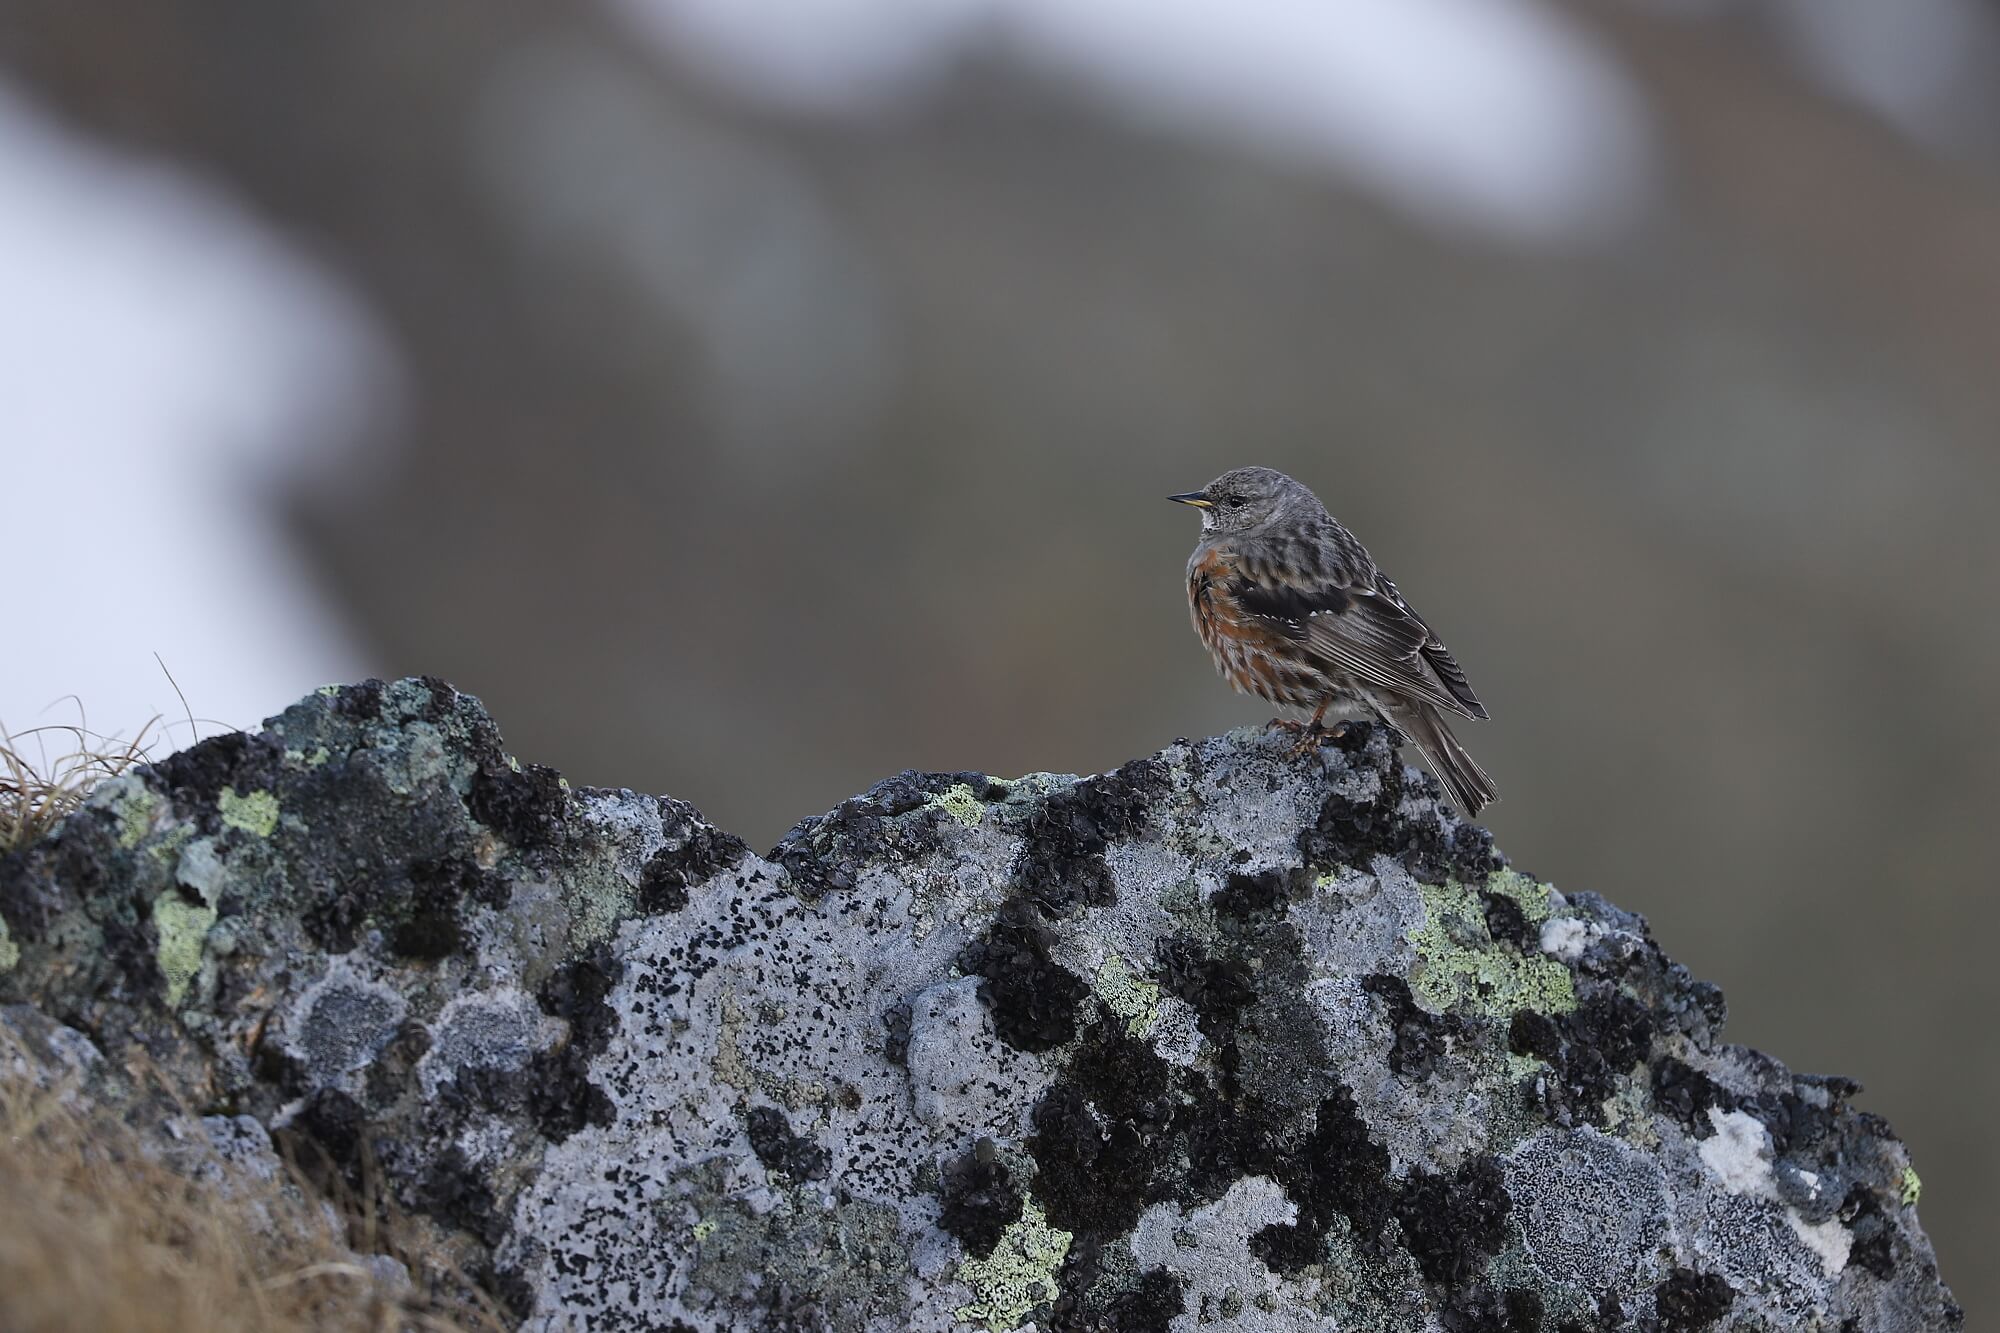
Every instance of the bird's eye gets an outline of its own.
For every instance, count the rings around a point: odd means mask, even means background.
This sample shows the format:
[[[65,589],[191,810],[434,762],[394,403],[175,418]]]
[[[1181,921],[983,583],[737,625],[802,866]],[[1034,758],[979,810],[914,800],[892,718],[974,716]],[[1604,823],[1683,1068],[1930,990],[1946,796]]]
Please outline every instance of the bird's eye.
[[[1243,498],[1239,496],[1232,496],[1225,499],[1224,504],[1230,508],[1240,508],[1245,502]]]

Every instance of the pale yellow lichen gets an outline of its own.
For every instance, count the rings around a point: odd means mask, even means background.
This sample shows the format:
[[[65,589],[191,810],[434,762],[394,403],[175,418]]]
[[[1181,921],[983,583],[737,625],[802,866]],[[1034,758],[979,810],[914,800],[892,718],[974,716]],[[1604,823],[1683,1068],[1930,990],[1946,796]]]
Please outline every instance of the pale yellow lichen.
[[[1486,886],[1488,892],[1510,898],[1520,906],[1527,922],[1538,925],[1549,917],[1552,885],[1539,882],[1510,868],[1491,874]]]
[[[1150,1028],[1157,1014],[1160,987],[1134,972],[1120,955],[1110,952],[1097,972],[1092,988],[1114,1015],[1124,1020],[1128,1035],[1140,1038]]]
[[[106,784],[93,796],[93,803],[100,802],[113,813],[118,822],[118,843],[121,848],[129,850],[137,847],[151,831],[153,816],[163,803],[139,779],[127,777]]]
[[[1411,991],[1421,1006],[1438,1014],[1461,1008],[1502,1017],[1524,1008],[1550,1013],[1569,1012],[1576,1004],[1573,980],[1567,966],[1537,953],[1527,954],[1492,941],[1477,894],[1454,879],[1441,886],[1419,885],[1425,909],[1425,923],[1408,935],[1418,954],[1410,976]],[[1531,923],[1548,915],[1547,888],[1510,872],[1502,872],[1488,888],[1519,902]]]
[[[985,807],[971,787],[963,783],[953,785],[942,794],[930,797],[928,804],[941,808],[959,823],[968,828],[977,827],[983,820]]]
[[[1906,1166],[1903,1170],[1899,1185],[1899,1195],[1902,1205],[1906,1207],[1915,1206],[1919,1201],[1922,1190],[1922,1182],[1914,1168]]]
[[[200,970],[207,936],[217,917],[217,909],[205,903],[190,903],[179,892],[170,890],[154,900],[152,912],[157,938],[156,959],[167,984],[166,998],[169,1009],[178,1007]]]
[[[986,1259],[968,1257],[959,1264],[958,1278],[972,1289],[978,1299],[953,1311],[958,1320],[983,1325],[992,1333],[1004,1333],[1019,1328],[1034,1306],[1053,1301],[1057,1294],[1056,1276],[1070,1248],[1073,1233],[1049,1227],[1045,1213],[1032,1201],[1024,1203],[1022,1216],[1005,1231]]]
[[[259,837],[268,838],[276,829],[279,817],[279,804],[274,792],[258,791],[240,795],[233,787],[225,786],[218,797],[217,804],[221,820],[225,825],[245,831]]]

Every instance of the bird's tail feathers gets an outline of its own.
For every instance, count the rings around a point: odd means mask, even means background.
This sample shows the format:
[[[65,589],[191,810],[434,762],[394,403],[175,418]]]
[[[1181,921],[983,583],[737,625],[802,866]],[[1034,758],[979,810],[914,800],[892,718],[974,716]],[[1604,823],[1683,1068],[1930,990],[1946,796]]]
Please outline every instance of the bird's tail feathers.
[[[1394,721],[1421,753],[1428,766],[1444,785],[1461,815],[1468,819],[1476,817],[1482,808],[1498,798],[1492,780],[1458,741],[1437,709],[1428,705],[1418,705],[1413,708],[1399,711]]]

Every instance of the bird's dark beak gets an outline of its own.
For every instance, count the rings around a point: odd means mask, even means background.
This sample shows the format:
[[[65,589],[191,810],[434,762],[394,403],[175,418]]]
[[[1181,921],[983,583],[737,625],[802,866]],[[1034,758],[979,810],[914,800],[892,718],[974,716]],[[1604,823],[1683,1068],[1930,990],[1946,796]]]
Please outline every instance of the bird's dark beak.
[[[1198,491],[1167,496],[1170,501],[1185,504],[1204,509],[1211,507],[1212,503],[1203,491]]]

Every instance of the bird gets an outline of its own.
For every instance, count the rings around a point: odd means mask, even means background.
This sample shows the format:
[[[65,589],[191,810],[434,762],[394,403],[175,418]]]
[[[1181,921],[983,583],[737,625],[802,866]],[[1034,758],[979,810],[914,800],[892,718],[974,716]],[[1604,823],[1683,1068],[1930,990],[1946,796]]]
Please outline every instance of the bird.
[[[1187,566],[1187,589],[1193,626],[1231,687],[1287,708],[1312,709],[1311,722],[1276,721],[1301,733],[1295,752],[1303,754],[1358,720],[1379,721],[1397,741],[1414,744],[1464,817],[1471,818],[1498,796],[1492,780],[1455,738],[1445,716],[1484,720],[1488,715],[1451,652],[1349,530],[1334,518],[1309,487],[1270,467],[1244,467],[1225,472],[1200,490],[1166,497],[1201,510],[1202,533]],[[1330,708],[1344,719],[1333,729],[1322,724]]]

